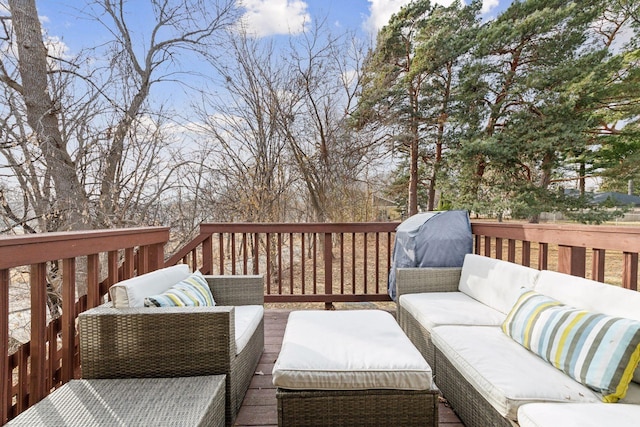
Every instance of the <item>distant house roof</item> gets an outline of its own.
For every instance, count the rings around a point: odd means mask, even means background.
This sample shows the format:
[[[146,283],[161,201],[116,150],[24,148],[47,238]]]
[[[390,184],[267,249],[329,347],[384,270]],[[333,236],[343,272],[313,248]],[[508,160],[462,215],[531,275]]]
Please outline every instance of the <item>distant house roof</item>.
[[[613,200],[616,206],[629,206],[640,207],[640,196],[630,195],[618,192],[603,192],[601,193],[587,192],[586,195],[591,198],[591,204],[601,204],[610,199]],[[580,194],[578,189],[565,189],[564,192],[566,195],[578,197]]]
[[[636,206],[640,206],[640,197],[617,192],[605,192],[601,193],[593,193],[593,202],[597,204],[603,203],[610,199],[614,201],[616,205],[623,206],[627,206],[631,205]]]

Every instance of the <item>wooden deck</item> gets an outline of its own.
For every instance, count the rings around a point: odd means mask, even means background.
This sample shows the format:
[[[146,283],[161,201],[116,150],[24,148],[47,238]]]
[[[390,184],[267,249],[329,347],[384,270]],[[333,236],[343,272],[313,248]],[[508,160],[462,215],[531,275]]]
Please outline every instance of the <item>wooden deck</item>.
[[[271,371],[280,350],[285,327],[290,310],[274,309],[267,309],[264,317],[265,329],[265,349],[252,382],[243,402],[241,409],[236,420],[235,426],[277,426],[277,406],[275,394],[275,388],[272,383]],[[465,427],[452,410],[443,403],[439,405],[439,425],[445,427]]]

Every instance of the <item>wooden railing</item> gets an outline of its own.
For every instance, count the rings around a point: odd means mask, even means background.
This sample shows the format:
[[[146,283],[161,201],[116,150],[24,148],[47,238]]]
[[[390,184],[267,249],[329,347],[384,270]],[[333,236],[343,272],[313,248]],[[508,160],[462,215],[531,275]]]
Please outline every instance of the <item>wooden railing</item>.
[[[184,262],[206,274],[265,274],[265,301],[269,303],[293,303],[320,302],[329,306],[335,302],[366,301],[388,301],[387,278],[391,263],[396,223],[304,224],[226,224],[202,224],[197,237],[167,260],[163,260],[163,248],[169,238],[168,228],[147,228],[48,234],[0,238],[0,345],[4,354],[8,355],[9,321],[9,287],[22,277],[28,278],[31,341],[20,346],[16,352],[3,358],[0,370],[0,419],[3,424],[79,373],[75,321],[79,313],[102,302],[109,286],[117,281],[168,265]],[[584,277],[591,266],[588,277],[637,290],[640,244],[640,227],[624,227],[498,223],[472,222],[475,239],[474,252],[542,269],[551,269]],[[50,321],[47,315],[47,285],[53,276],[61,284],[62,316]]]
[[[640,227],[614,226],[593,226],[571,225],[473,222],[472,229],[475,239],[475,253],[522,264],[543,270],[548,269],[622,286],[629,289],[637,290],[638,278],[638,254],[640,250]],[[590,275],[586,273],[590,263]]]
[[[193,270],[199,269],[205,274],[265,274],[265,302],[271,303],[284,302],[324,302],[328,307],[334,302],[390,301],[387,291],[387,280],[390,269],[396,223],[332,223],[248,224],[236,223],[201,224],[199,236],[168,260],[167,266],[180,262],[189,264]]]
[[[100,304],[110,285],[120,280],[164,266],[164,246],[169,238],[169,229],[164,227],[115,230],[41,234],[35,235],[0,237],[0,349],[4,355],[0,369],[0,419],[3,424],[43,398],[53,389],[77,376],[79,364],[76,328],[75,323],[78,313]],[[30,292],[30,341],[20,346],[17,351],[9,355],[9,285],[26,279]],[[55,286],[52,281],[59,285],[61,300],[61,316],[52,320],[48,314],[48,290]],[[77,298],[80,286],[85,291]]]

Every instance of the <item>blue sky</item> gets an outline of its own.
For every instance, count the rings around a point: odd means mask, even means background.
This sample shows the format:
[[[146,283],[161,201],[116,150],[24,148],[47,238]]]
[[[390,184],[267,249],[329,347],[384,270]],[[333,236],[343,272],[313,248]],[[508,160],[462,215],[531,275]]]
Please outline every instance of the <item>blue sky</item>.
[[[313,22],[327,18],[330,24],[337,28],[354,30],[366,37],[372,35],[387,22],[391,15],[399,10],[402,5],[407,4],[410,0],[241,0],[246,9],[245,17],[248,27],[258,35],[265,37],[292,33],[299,34]],[[45,28],[49,36],[59,38],[72,52],[95,42],[94,37],[100,37],[96,32],[96,24],[87,19],[80,18],[79,9],[89,2],[85,0],[38,0],[37,6]],[[508,6],[513,0],[484,0],[483,5],[485,19],[490,19]],[[131,0],[128,7],[134,19],[139,19],[143,23],[145,15],[142,5],[146,3],[141,0]],[[435,0],[435,2],[447,5],[453,0]]]
[[[266,38],[291,34],[295,35],[300,34],[315,23],[326,19],[328,24],[338,33],[345,30],[354,30],[363,40],[374,42],[376,32],[388,22],[389,18],[411,0],[237,0],[242,2],[246,11],[244,17],[247,28],[260,37]],[[36,4],[45,31],[49,39],[48,45],[54,55],[63,58],[73,58],[84,48],[92,48],[110,40],[114,37],[86,14],[89,0],[36,0]],[[130,28],[138,38],[137,47],[143,47],[149,36],[149,0],[129,0],[126,7],[127,19]],[[159,102],[167,102],[170,98],[172,104],[190,101],[189,94],[172,85],[159,87],[151,98]],[[513,0],[484,0],[483,7],[484,19],[491,19],[508,6]],[[196,71],[206,75],[211,70],[205,70],[199,62],[188,59],[182,63],[182,71],[189,72]],[[452,4],[453,0],[431,0],[446,5]],[[183,75],[182,80],[194,78]],[[0,0],[0,6],[5,1]]]

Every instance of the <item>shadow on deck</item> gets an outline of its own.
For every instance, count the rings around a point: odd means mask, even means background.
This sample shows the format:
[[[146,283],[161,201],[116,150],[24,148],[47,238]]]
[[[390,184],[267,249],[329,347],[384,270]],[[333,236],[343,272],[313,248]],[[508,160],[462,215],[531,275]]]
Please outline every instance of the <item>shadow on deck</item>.
[[[273,366],[281,348],[282,340],[288,316],[291,310],[277,309],[267,309],[264,316],[265,338],[265,350],[257,368],[257,373],[252,380],[235,423],[235,426],[277,426],[277,406],[275,388],[272,383],[272,378],[271,374]],[[446,427],[464,427],[459,419],[452,410],[443,403],[439,405],[439,425]]]

